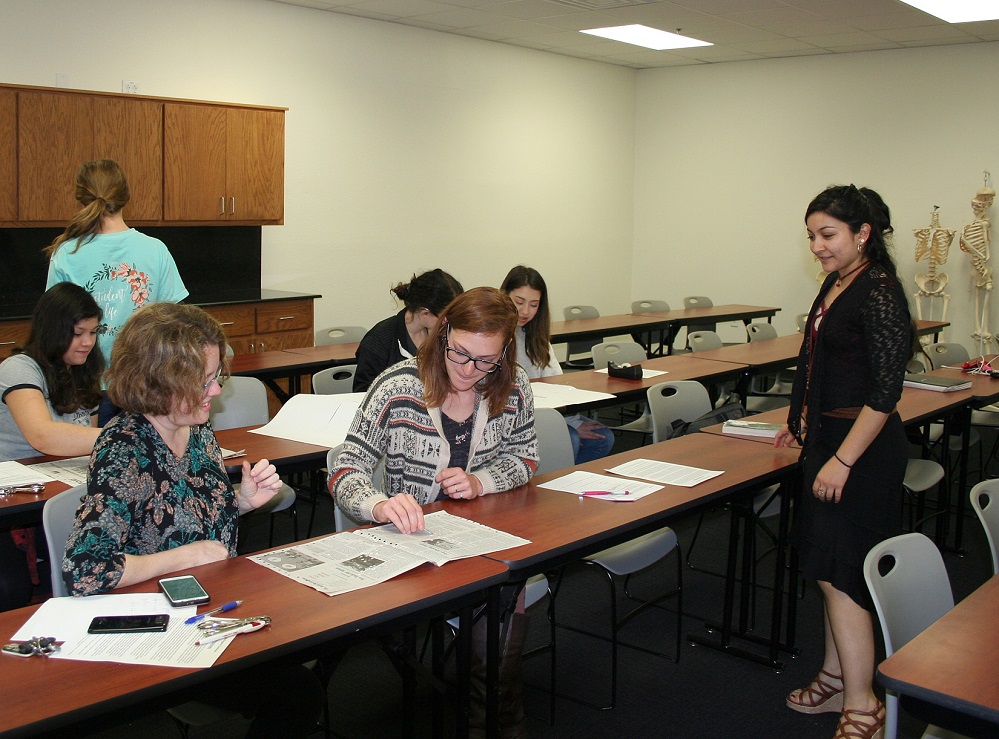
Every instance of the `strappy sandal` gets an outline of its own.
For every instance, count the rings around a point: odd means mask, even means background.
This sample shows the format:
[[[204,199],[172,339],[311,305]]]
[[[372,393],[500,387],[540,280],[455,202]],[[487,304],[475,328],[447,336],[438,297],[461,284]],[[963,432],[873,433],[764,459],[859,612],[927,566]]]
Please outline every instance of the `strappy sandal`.
[[[786,699],[786,705],[793,710],[807,714],[816,714],[830,712],[839,713],[843,711],[843,687],[836,688],[822,677],[842,682],[842,677],[829,673],[823,669],[807,687],[792,692]]]
[[[842,714],[833,739],[884,739],[885,727],[885,707],[880,701],[873,711],[865,711],[854,709],[844,709]],[[873,724],[864,719],[874,719]]]

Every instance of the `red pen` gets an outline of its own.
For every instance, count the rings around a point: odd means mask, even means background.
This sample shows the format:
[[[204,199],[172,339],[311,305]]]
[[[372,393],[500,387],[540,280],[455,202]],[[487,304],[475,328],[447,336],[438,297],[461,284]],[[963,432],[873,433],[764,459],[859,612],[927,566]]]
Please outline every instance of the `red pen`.
[[[616,495],[628,495],[631,493],[628,491],[619,492],[611,491],[584,491],[578,494],[580,497],[587,496],[593,496]]]

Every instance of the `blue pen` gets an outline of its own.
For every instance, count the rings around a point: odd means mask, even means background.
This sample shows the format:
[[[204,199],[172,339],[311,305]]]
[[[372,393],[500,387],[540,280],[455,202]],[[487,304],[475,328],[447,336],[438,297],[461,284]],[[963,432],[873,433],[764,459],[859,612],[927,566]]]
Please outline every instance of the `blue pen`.
[[[243,600],[237,600],[225,604],[217,608],[204,613],[193,616],[184,621],[185,624],[194,624],[199,622],[208,616],[218,613],[223,613],[234,609],[242,604]]]

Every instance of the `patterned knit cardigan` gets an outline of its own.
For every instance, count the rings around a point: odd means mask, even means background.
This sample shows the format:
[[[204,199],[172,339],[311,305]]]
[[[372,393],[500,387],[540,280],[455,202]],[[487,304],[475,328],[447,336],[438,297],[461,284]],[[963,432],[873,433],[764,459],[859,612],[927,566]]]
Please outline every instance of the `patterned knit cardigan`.
[[[395,365],[376,378],[362,402],[338,457],[330,470],[329,489],[337,503],[355,520],[372,521],[372,508],[378,503],[400,493],[409,493],[421,505],[434,502],[441,486],[434,479],[450,460],[450,448],[442,433],[440,408],[428,409],[423,402],[424,388],[419,378],[415,358]],[[473,411],[474,419],[467,470],[479,480],[484,494],[506,491],[526,483],[533,474],[538,462],[533,397],[526,373],[518,366],[516,381],[503,412],[494,418],[488,418],[488,404],[478,397]],[[383,492],[372,485],[373,470],[382,457],[385,461]]]

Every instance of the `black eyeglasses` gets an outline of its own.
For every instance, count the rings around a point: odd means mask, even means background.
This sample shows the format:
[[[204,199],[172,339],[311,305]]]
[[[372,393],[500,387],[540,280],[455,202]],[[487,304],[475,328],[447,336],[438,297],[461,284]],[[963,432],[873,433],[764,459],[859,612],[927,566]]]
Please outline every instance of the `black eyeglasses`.
[[[492,373],[500,369],[506,353],[506,346],[504,348],[499,361],[497,362],[471,356],[466,353],[454,348],[450,346],[449,339],[451,327],[449,323],[446,330],[446,335],[445,354],[447,359],[459,365],[465,365],[472,361],[476,370],[488,374]]]

